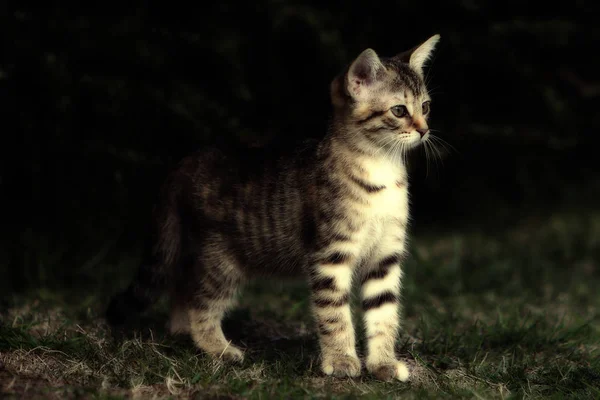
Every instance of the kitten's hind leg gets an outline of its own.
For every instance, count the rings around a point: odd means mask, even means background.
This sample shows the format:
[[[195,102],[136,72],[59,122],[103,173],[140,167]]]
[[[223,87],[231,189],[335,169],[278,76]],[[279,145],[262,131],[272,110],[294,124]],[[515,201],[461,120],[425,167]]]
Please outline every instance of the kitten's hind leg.
[[[227,262],[223,259],[223,255],[220,255],[219,260],[215,262],[202,261],[201,270],[201,281],[189,306],[188,315],[191,336],[196,346],[212,356],[226,361],[243,362],[243,352],[226,338],[222,329],[222,320],[227,310],[234,306],[234,298],[241,281],[241,275],[233,263]]]
[[[321,369],[325,374],[340,377],[355,377],[361,374],[361,364],[356,352],[355,343],[355,335],[349,302],[350,291],[354,259],[353,255],[334,252],[319,260],[310,271],[310,280],[313,309],[318,326],[319,338],[322,355],[322,362]]]

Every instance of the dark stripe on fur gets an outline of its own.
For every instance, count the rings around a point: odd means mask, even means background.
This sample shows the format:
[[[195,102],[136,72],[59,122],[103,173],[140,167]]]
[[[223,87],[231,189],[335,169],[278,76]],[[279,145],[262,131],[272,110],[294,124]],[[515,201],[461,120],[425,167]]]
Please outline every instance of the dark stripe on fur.
[[[352,238],[349,236],[341,233],[335,232],[330,232],[329,235],[328,239],[329,239],[333,242],[337,241],[340,242],[347,242],[351,241]]]
[[[370,184],[351,174],[348,174],[349,178],[356,184],[362,188],[364,190],[369,193],[375,193],[385,189],[387,188],[384,186],[375,186]]]
[[[349,303],[349,298],[348,294],[345,294],[345,295],[338,299],[322,298],[316,298],[314,301],[315,306],[322,308],[329,307],[340,307]]]
[[[389,270],[389,266],[379,268],[372,270],[362,277],[360,282],[361,286],[365,284],[369,281],[371,280],[382,279],[388,274]]]
[[[311,287],[313,291],[330,290],[334,290],[336,289],[334,281],[334,279],[330,277],[325,278],[321,277],[319,278],[315,278],[311,283]]]
[[[398,127],[385,125],[380,125],[382,126],[378,126],[371,128],[365,128],[366,131],[372,133],[382,131],[384,130],[389,131],[394,131],[399,128]]]
[[[328,317],[323,320],[318,324],[319,330],[322,335],[330,335],[330,334],[343,332],[346,328],[344,324],[340,324],[341,320],[339,317]]]
[[[378,268],[387,267],[391,265],[398,264],[399,264],[402,259],[402,254],[397,253],[389,256],[381,260],[378,264]]]
[[[339,325],[332,327],[328,327],[322,323],[319,323],[318,326],[319,331],[321,335],[325,336],[333,334],[337,334],[341,333],[346,330],[344,325]]]
[[[212,271],[206,271],[202,287],[203,289],[203,293],[207,298],[212,299],[217,299],[227,297],[229,292],[228,288],[220,278],[214,275],[216,274]]]
[[[361,285],[365,284],[368,281],[374,279],[380,279],[384,278],[387,274],[391,266],[399,264],[402,259],[402,254],[394,254],[383,259],[379,262],[375,268],[364,276],[361,280]]]
[[[329,247],[334,243],[345,242],[351,242],[352,238],[344,234],[333,231],[329,229],[325,231],[327,232],[323,232],[320,237],[316,249],[318,251],[325,249]],[[313,243],[316,236],[316,226],[313,230]]]
[[[347,263],[352,259],[352,255],[346,254],[339,252],[335,252],[326,258],[321,260],[320,264],[343,264]]]
[[[381,110],[379,111],[374,111],[365,118],[356,122],[359,124],[363,124],[386,113],[388,111],[386,110]]]
[[[396,303],[398,300],[396,295],[390,291],[386,291],[372,298],[364,300],[361,304],[365,312],[372,309],[381,307],[383,304],[390,303]]]
[[[318,329],[321,335],[326,336],[335,333],[335,330],[329,329],[323,324],[321,323],[318,324]]]

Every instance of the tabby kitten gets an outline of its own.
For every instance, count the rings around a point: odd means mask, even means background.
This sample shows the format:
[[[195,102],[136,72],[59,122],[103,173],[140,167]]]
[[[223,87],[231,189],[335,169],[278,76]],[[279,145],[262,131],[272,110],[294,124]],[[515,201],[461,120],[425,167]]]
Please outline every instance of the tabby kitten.
[[[423,78],[423,68],[439,39],[438,34],[415,48],[391,58],[380,58],[371,48],[362,52],[331,85],[331,97],[334,110],[331,127],[323,140],[279,153],[270,150],[246,149],[242,151],[206,149],[184,159],[166,181],[155,214],[156,225],[154,243],[134,282],[111,302],[106,316],[112,324],[121,324],[156,301],[163,289],[170,288],[172,302],[171,333],[190,333],[197,347],[216,357],[239,361],[243,359],[243,352],[227,340],[222,331],[221,322],[226,311],[232,307],[236,293],[243,283],[257,276],[300,273],[307,277],[311,290],[312,305],[318,327],[322,370],[327,375],[356,377],[361,373],[361,363],[357,355],[349,299],[353,280],[360,283],[367,339],[366,369],[378,379],[407,381],[409,374],[407,366],[396,358],[395,349],[399,326],[399,310],[402,269],[409,212],[407,173],[402,156],[406,151],[427,141],[430,100]]]

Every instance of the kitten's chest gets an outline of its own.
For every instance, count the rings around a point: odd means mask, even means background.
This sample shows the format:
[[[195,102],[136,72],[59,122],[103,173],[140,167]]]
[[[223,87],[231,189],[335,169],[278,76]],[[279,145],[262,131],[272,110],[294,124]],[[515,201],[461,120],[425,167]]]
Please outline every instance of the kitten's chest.
[[[361,204],[355,214],[355,225],[358,229],[355,236],[356,242],[359,246],[359,254],[363,257],[368,257],[376,253],[390,253],[400,245],[397,239],[404,238],[409,214],[407,175],[405,169],[401,166],[391,165],[383,163],[373,163],[364,165],[364,179],[368,179],[369,184],[381,189],[368,194],[367,201]]]
[[[369,220],[375,219],[400,218],[406,218],[408,214],[408,194],[407,175],[406,170],[403,166],[384,161],[373,161],[369,160],[361,163],[361,178],[377,189],[367,193],[366,200],[362,205],[364,217]]]
[[[385,217],[396,218],[405,217],[408,213],[408,191],[405,183],[399,182],[393,182],[380,192],[371,196],[370,200],[364,207],[365,217],[370,219],[375,218],[387,218]]]

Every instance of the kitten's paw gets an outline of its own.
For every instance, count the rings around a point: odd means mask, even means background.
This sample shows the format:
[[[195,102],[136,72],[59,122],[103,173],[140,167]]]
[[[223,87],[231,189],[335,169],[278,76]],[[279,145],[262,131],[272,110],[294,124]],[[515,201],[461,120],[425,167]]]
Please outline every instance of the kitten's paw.
[[[410,374],[408,369],[405,363],[400,361],[394,361],[390,362],[378,363],[371,364],[367,364],[367,369],[376,379],[388,382],[397,379],[403,382],[408,381]]]
[[[360,361],[356,356],[342,355],[336,355],[325,358],[322,364],[322,371],[327,375],[332,375],[339,378],[348,377],[356,377],[360,375],[361,369],[361,365]]]
[[[219,353],[214,355],[219,359],[225,362],[230,363],[242,363],[244,359],[244,354],[242,350],[235,346],[230,345]]]

